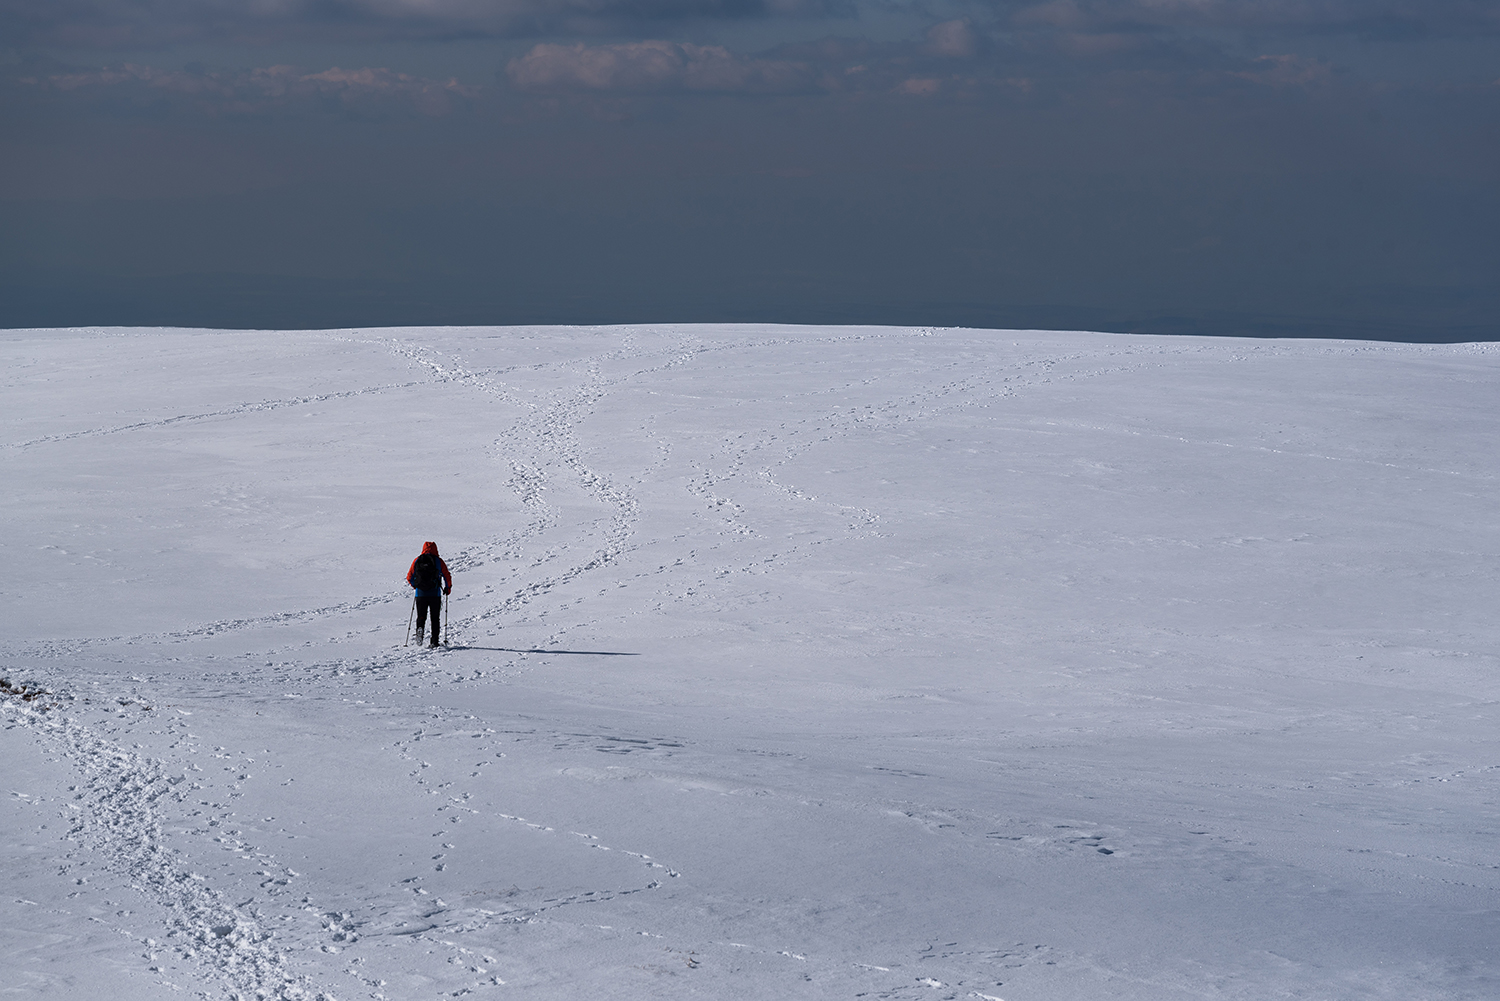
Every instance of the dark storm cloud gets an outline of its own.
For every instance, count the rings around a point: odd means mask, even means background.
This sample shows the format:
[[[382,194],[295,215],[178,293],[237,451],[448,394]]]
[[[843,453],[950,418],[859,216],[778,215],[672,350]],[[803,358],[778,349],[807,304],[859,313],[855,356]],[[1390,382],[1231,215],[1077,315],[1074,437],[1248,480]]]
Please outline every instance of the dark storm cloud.
[[[59,0],[0,0],[0,35],[13,42],[104,49],[168,45],[192,41],[351,41],[444,39],[523,36],[551,33],[624,32],[636,26],[695,20],[728,21],[778,17],[825,16],[852,11],[847,0]]]

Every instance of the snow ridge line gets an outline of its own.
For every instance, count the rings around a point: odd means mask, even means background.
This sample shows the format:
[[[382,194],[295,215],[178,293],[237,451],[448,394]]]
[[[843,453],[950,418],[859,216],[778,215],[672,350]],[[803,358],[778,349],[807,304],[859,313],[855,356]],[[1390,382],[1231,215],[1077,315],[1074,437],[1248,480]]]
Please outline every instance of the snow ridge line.
[[[164,801],[185,802],[187,792],[199,787],[180,774],[171,775],[163,762],[124,749],[64,713],[63,696],[40,708],[0,699],[7,717],[62,748],[62,754],[73,762],[84,780],[75,789],[76,820],[67,837],[110,870],[128,878],[131,888],[165,907],[172,916],[165,937],[181,957],[194,960],[224,981],[230,1001],[334,1001],[333,997],[311,985],[309,979],[286,970],[285,956],[259,922],[232,905],[200,875],[183,866],[179,853],[165,845],[157,803]]]

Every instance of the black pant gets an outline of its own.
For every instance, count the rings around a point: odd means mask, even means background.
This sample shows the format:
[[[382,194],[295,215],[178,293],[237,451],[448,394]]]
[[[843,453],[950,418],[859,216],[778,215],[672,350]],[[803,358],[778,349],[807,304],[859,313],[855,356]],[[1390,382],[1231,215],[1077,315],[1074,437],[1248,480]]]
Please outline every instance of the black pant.
[[[442,599],[440,594],[429,597],[416,596],[416,631],[419,639],[423,632],[429,609],[430,608],[432,621],[431,642],[436,645],[439,641],[439,630],[441,603]]]

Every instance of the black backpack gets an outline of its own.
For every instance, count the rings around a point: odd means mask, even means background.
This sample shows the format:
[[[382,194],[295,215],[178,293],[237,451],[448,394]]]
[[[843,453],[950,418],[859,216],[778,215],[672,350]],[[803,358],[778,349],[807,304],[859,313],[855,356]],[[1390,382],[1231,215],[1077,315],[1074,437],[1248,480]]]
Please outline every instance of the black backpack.
[[[423,553],[416,559],[412,576],[413,582],[417,589],[427,591],[434,591],[439,588],[441,580],[438,557],[430,553]]]

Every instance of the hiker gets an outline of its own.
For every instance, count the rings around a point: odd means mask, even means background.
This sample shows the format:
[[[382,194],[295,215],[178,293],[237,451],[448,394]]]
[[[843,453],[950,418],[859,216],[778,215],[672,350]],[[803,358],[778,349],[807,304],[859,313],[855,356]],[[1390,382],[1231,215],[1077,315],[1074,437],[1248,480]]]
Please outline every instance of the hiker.
[[[451,594],[452,579],[446,564],[440,557],[435,542],[428,541],[423,544],[422,553],[414,560],[406,577],[407,582],[415,588],[416,628],[416,643],[421,644],[425,622],[430,610],[431,616],[431,647],[439,647],[441,596]]]

